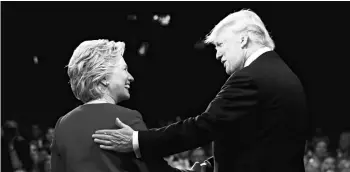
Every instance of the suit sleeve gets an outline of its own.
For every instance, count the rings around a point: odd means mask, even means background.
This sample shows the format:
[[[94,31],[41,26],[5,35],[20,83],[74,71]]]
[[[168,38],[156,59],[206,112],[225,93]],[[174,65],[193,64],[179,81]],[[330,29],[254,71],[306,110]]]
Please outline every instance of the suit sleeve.
[[[33,163],[34,163],[30,155],[30,146],[29,142],[21,137],[21,138],[16,141],[15,143],[15,147],[17,151],[17,153],[23,165],[23,167],[26,171],[30,171],[33,167]]]
[[[180,152],[196,148],[202,145],[207,144],[214,140],[216,138],[222,137],[225,132],[230,126],[234,125],[238,118],[253,113],[256,109],[258,102],[257,94],[258,90],[251,77],[250,77],[242,72],[238,75],[231,75],[214,99],[210,103],[205,112],[200,115],[160,128],[147,131],[139,131],[139,145],[142,158],[143,157],[148,157],[154,154],[158,154],[158,156],[168,156]]]
[[[52,143],[50,147],[51,151],[51,172],[65,172],[64,163],[61,156],[57,146],[56,140],[58,131],[59,124],[62,118],[63,117],[60,117],[57,122],[55,128],[54,137]]]
[[[156,156],[151,157],[153,158],[144,159],[146,158],[142,158],[140,159],[147,163],[148,167],[152,170],[149,171],[154,171],[173,172],[187,172],[190,170],[183,170],[171,167],[163,158],[164,157]],[[147,128],[147,127],[142,118],[142,115],[137,111],[135,111],[136,118],[131,122],[131,125],[134,130],[145,131],[149,130]]]

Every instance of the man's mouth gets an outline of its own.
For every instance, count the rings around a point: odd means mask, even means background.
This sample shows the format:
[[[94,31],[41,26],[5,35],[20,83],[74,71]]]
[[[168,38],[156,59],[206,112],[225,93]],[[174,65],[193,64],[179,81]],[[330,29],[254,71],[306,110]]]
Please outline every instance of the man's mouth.
[[[130,85],[125,85],[126,90],[127,89],[130,89]]]
[[[220,62],[225,66],[223,67],[226,67],[225,63],[226,65],[226,60],[224,60]]]

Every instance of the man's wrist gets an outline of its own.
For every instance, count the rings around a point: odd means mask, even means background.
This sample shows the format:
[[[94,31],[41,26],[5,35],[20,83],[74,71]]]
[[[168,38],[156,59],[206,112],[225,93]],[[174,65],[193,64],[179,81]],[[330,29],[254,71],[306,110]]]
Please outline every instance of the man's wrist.
[[[134,131],[132,137],[132,144],[133,150],[137,158],[141,158],[141,155],[139,147],[138,136],[138,131]]]

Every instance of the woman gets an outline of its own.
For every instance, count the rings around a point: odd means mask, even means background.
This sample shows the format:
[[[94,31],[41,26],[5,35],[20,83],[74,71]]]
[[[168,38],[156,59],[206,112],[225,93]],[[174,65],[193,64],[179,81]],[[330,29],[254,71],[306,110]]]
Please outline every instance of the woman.
[[[122,107],[116,104],[131,97],[129,91],[131,83],[134,79],[128,71],[127,65],[123,58],[125,44],[122,42],[116,42],[105,40],[93,40],[81,43],[74,52],[68,64],[68,73],[70,80],[71,88],[76,98],[80,100],[84,103],[59,119],[56,124],[53,142],[51,148],[52,155],[51,160],[52,168],[52,172],[74,172],[127,171],[131,172],[146,171],[157,171],[162,168],[168,171],[173,171],[162,158],[157,158],[150,160],[146,160],[147,164],[135,157],[134,153],[117,153],[100,149],[98,144],[94,143],[91,136],[97,129],[111,128],[116,128],[114,121],[117,117],[122,121],[129,125],[136,130],[147,130],[141,115],[138,111]],[[154,167],[155,163],[158,167]]]

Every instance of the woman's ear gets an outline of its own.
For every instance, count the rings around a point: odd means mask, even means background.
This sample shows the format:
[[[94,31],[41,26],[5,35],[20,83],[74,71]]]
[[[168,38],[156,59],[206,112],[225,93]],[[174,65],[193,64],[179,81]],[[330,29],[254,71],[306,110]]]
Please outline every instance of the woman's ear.
[[[109,84],[108,80],[105,76],[100,82],[104,87],[107,87]]]
[[[105,80],[103,80],[102,79],[101,84],[106,87],[109,85],[109,82]]]

